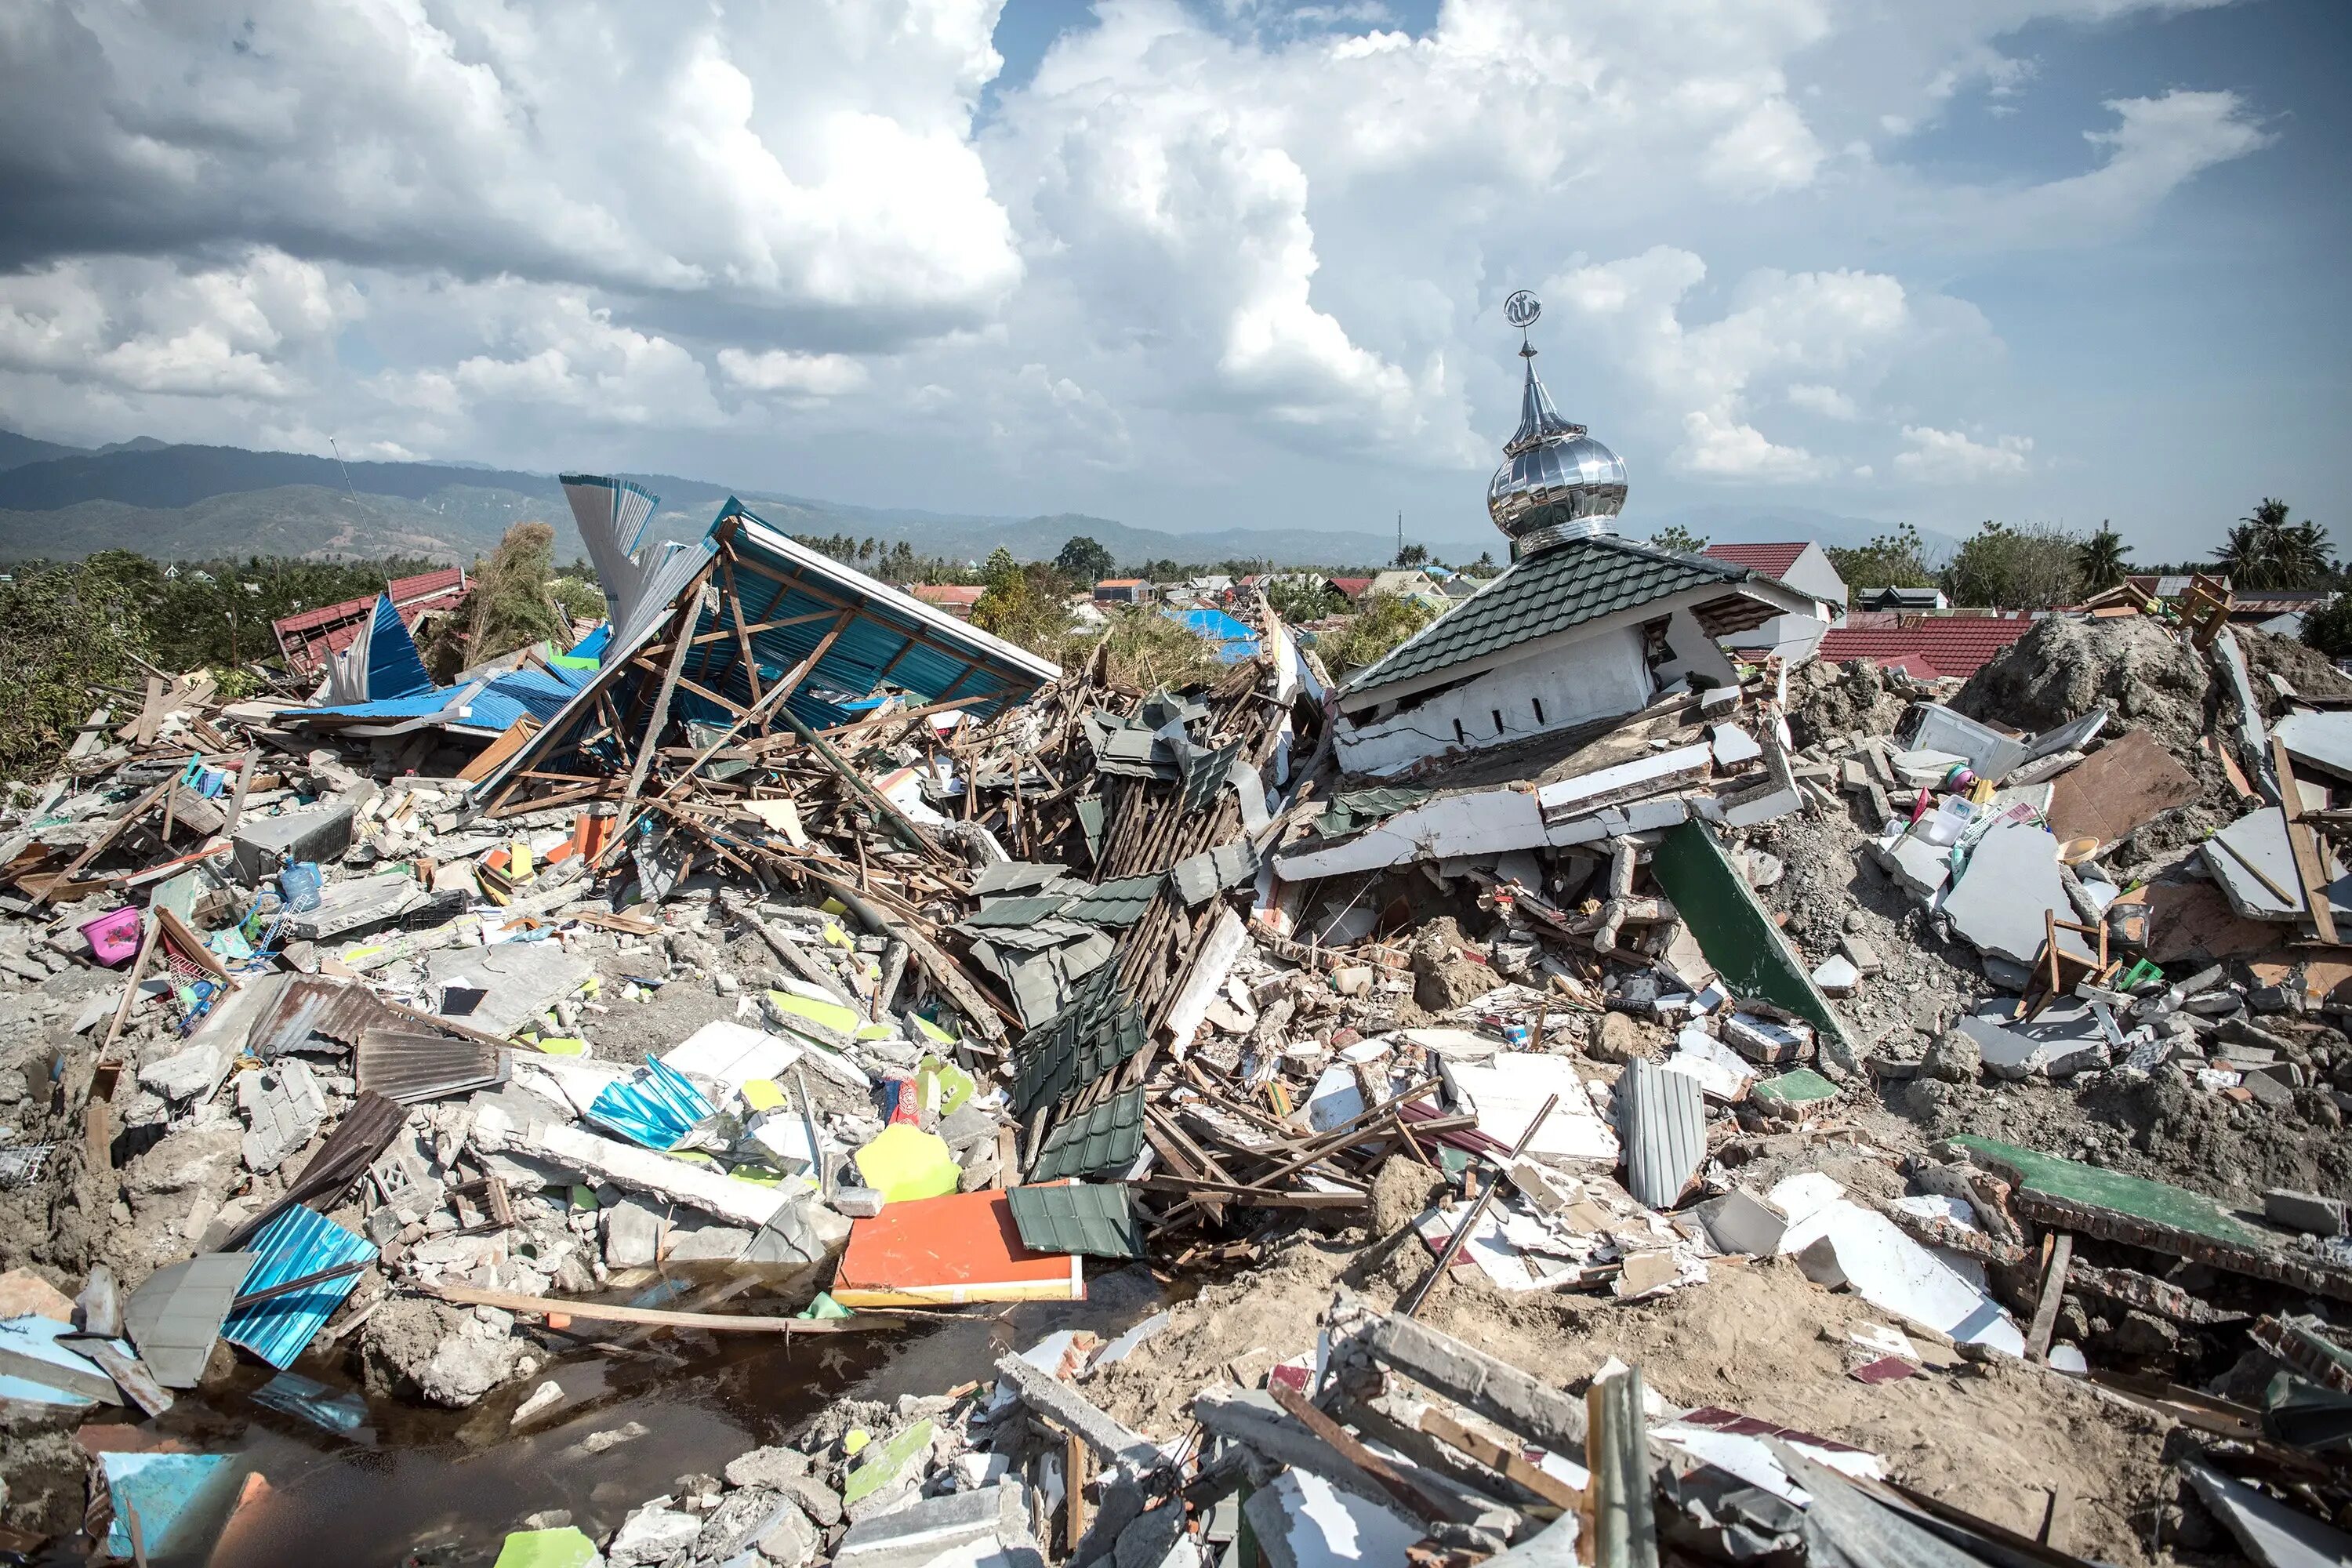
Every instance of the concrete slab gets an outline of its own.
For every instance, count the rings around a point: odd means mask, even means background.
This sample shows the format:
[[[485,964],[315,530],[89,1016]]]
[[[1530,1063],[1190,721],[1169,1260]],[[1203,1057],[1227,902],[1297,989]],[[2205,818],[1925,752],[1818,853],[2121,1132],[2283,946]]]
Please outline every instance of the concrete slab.
[[[1811,973],[1811,981],[1826,995],[1834,998],[1850,994],[1861,979],[1861,971],[1855,963],[1843,955],[1834,955],[1817,966]]]
[[[2273,1188],[2263,1194],[2264,1218],[2301,1232],[2324,1237],[2343,1236],[2347,1228],[2347,1204],[2315,1194]]]
[[[428,901],[429,894],[404,871],[395,871],[330,883],[322,889],[318,909],[287,915],[287,931],[299,940],[320,941],[390,921]]]
[[[2275,808],[2263,808],[2248,814],[2212,835],[2200,851],[2202,860],[2239,916],[2257,921],[2293,922],[2303,918],[2305,908],[2282,814]],[[2347,876],[2342,861],[2332,855],[2327,860],[2328,897],[2340,920],[2352,920],[2352,876]],[[2273,887],[2293,896],[2282,900]]]
[[[2058,841],[2045,829],[2019,823],[1999,823],[1978,841],[1961,881],[1946,893],[1943,908],[1956,932],[1984,952],[2030,965],[2043,948],[2046,911],[2070,921],[2075,918],[2063,885],[2056,858]],[[2095,954],[2075,932],[2059,931],[2061,951],[2086,958]]]
[[[1950,880],[1948,851],[1906,832],[1892,840],[1879,840],[1870,847],[1873,857],[1892,878],[1925,903],[1934,899]]]
[[[2299,763],[2307,763],[2341,777],[2352,780],[2352,711],[2298,711],[2280,718],[2272,727],[2272,736],[2284,742],[2292,758]]]
[[[585,954],[569,952],[555,941],[509,942],[497,946],[435,955],[431,963],[434,983],[445,988],[454,985],[486,994],[460,1020],[477,1031],[503,1037],[534,1020],[594,973],[594,961]]]
[[[921,1568],[951,1552],[961,1561],[984,1560],[988,1553],[1013,1546],[1035,1546],[1028,1529],[1029,1506],[1026,1487],[1017,1479],[918,1500],[903,1508],[854,1524],[835,1552],[834,1568]]]

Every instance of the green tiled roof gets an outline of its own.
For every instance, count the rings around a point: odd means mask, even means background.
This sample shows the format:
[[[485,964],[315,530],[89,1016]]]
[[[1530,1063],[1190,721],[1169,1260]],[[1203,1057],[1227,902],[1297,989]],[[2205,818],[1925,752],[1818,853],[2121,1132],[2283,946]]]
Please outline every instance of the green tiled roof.
[[[1132,1190],[1121,1184],[1070,1184],[1013,1187],[1006,1195],[1024,1247],[1034,1251],[1128,1258],[1143,1257],[1145,1237],[1133,1205]]]
[[[1116,930],[1132,926],[1147,912],[1164,874],[1157,872],[1101,882],[1087,889],[1061,911],[1061,918]]]
[[[1382,658],[1346,681],[1349,693],[1362,692],[1443,669],[1697,587],[1740,584],[1756,575],[1749,569],[1702,557],[1675,553],[1612,536],[1573,539],[1515,563],[1477,595],[1454,607]]]
[[[1054,1130],[1032,1161],[1027,1176],[1032,1184],[1125,1167],[1133,1162],[1143,1142],[1143,1089],[1140,1086],[1101,1102],[1084,1116],[1071,1118]]]

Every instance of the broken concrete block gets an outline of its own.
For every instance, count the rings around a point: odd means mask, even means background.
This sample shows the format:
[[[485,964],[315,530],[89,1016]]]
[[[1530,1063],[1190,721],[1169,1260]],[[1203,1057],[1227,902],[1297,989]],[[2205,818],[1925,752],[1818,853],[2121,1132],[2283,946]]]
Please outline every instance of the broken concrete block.
[[[137,1079],[140,1086],[172,1101],[183,1101],[210,1093],[225,1077],[233,1054],[224,1040],[201,1037],[185,1049],[140,1069]]]
[[[692,1547],[701,1533],[703,1521],[699,1516],[672,1508],[670,1499],[663,1496],[629,1515],[606,1548],[607,1568],[646,1568],[667,1562],[673,1555]]]
[[[288,862],[331,860],[341,856],[351,843],[353,807],[347,803],[305,811],[245,820],[233,837],[236,879],[248,885],[257,885]]]
[[[755,1233],[743,1228],[721,1226],[703,1226],[673,1231],[669,1246],[663,1256],[665,1263],[731,1263],[742,1258]]]
[[[2030,1077],[2042,1059],[2042,1044],[2011,1032],[2000,1020],[1979,1014],[1968,1014],[1954,1020],[1954,1026],[1976,1042],[1981,1068],[1987,1075],[2010,1081],[2021,1081]]]
[[[257,1174],[267,1174],[306,1144],[318,1131],[326,1114],[325,1098],[305,1060],[288,1056],[259,1070],[244,1073],[237,1085],[238,1106],[249,1123],[242,1146],[245,1164]]]
[[[1848,933],[1841,938],[1840,952],[1862,976],[1873,976],[1884,972],[1884,961],[1866,939],[1857,934]]]
[[[318,907],[307,912],[289,912],[287,917],[287,931],[297,940],[319,941],[388,921],[428,901],[429,895],[404,871],[394,871],[332,883],[322,889]]]
[[[1720,1197],[1700,1204],[1693,1211],[1705,1226],[1712,1241],[1721,1251],[1767,1257],[1776,1256],[1789,1220],[1778,1209],[1745,1187],[1736,1187]]]
[[[804,1453],[778,1445],[753,1449],[727,1463],[723,1476],[730,1485],[740,1488],[778,1489],[788,1479],[807,1475],[810,1462]]]
[[[2273,1188],[2263,1193],[2263,1214],[2268,1221],[2321,1237],[2345,1235],[2347,1225],[2347,1204],[2315,1194]]]
[[[1010,1480],[971,1490],[920,1500],[906,1507],[855,1523],[835,1551],[834,1568],[919,1568],[953,1552],[962,1560],[985,1560],[1011,1546],[1035,1546],[1028,1529],[1027,1488],[1018,1480]]]
[[[613,1269],[650,1268],[657,1261],[664,1216],[659,1210],[635,1198],[626,1198],[604,1210],[606,1267]]]
[[[869,1445],[845,1472],[843,1496],[844,1510],[854,1525],[895,1510],[907,1492],[920,1485],[935,1432],[935,1423],[927,1418],[917,1421],[889,1438]]]
[[[1906,833],[1890,842],[1874,843],[1870,853],[1892,878],[1924,901],[1932,900],[1950,879],[1948,850],[1927,843],[1925,839]]]
[[[1859,982],[1861,973],[1857,966],[1843,955],[1834,955],[1817,966],[1811,973],[1812,982],[1827,995],[1835,998],[1850,994]]]

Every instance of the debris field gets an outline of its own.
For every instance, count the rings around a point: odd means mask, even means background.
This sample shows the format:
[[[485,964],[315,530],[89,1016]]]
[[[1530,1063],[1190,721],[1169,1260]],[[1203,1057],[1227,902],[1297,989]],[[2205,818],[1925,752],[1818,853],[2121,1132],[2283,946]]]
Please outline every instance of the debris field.
[[[1156,1307],[1124,1328],[1003,1344],[989,1376],[889,1402],[836,1398],[773,1442],[607,1511],[484,1520],[471,1546],[386,1560],[541,1565],[1309,1564],[2342,1563],[2352,1551],[2351,878],[2331,845],[2352,817],[2352,683],[2300,647],[2227,622],[2226,595],[2048,616],[1962,685],[1867,664],[1732,663],[1712,639],[1785,610],[1786,589],[1604,535],[1531,547],[1502,579],[1344,688],[1261,601],[1218,680],[1181,692],[1122,688],[1105,654],[1065,670],[809,552],[732,504],[698,546],[635,547],[650,497],[618,480],[566,477],[613,610],[592,638],[434,686],[389,598],[308,690],[225,701],[203,674],[105,692],[56,776],[18,788],[0,827],[0,1552],[198,1563],[276,1508],[269,1479],[212,1442],[232,1393],[347,1444],[386,1405],[476,1410],[499,1434],[593,1418],[576,1368],[678,1365],[758,1336],[817,1386],[835,1342],[1118,1289]],[[1516,657],[1618,670],[1623,695],[1507,734]],[[1474,606],[1563,587],[1577,562],[1619,595],[1518,652]],[[1475,689],[1496,739],[1427,718]],[[1560,437],[1528,362],[1530,441]]]

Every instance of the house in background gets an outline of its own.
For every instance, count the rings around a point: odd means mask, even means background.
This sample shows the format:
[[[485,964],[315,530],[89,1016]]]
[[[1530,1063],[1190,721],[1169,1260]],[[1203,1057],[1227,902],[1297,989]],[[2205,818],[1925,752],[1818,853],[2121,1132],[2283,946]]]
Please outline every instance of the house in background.
[[[1844,616],[1849,591],[1825,552],[1815,541],[1762,543],[1719,543],[1706,548],[1706,557],[1747,568],[1791,587],[1815,602],[1809,613],[1777,616],[1749,630],[1729,634],[1723,639],[1727,647],[1754,660],[1775,655],[1792,666],[1811,658],[1824,633]]]
[[[289,669],[305,676],[322,668],[331,656],[348,647],[376,617],[378,596],[371,595],[288,616],[271,623]],[[401,623],[412,635],[425,615],[452,608],[464,600],[468,587],[464,568],[450,567],[391,581],[384,591]]]
[[[1415,600],[1441,613],[1452,604],[1436,582],[1425,572],[1418,570],[1389,570],[1374,574],[1366,595]]]
[[[2034,617],[2027,613],[1973,613],[1934,615],[1855,610],[1849,613],[1844,625],[1829,631],[1821,641],[1817,657],[1830,664],[1862,659],[1923,678],[1967,678],[2031,630]]]
[[[1941,612],[1951,608],[1948,598],[1938,589],[1931,587],[1882,587],[1853,588],[1849,594],[1848,612]]]
[[[971,618],[972,609],[985,590],[978,585],[951,584],[914,584],[906,591],[919,600],[946,611],[959,619],[968,621]]]
[[[1150,603],[1159,596],[1160,589],[1148,580],[1135,579],[1105,579],[1095,584],[1092,598],[1099,605],[1129,606]]]
[[[1327,579],[1328,586],[1353,605],[1370,590],[1375,579],[1370,576],[1337,576]]]

